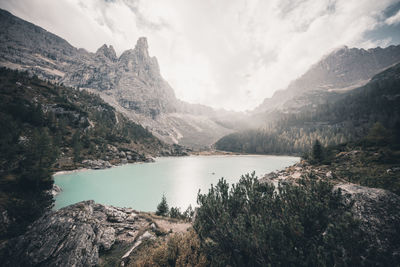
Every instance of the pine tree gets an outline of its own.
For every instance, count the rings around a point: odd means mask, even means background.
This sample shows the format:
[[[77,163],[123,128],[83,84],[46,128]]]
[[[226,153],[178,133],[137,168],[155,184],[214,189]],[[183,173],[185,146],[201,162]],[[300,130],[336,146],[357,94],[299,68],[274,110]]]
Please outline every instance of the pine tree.
[[[321,144],[318,139],[316,139],[313,145],[312,154],[312,158],[313,162],[318,163],[322,162],[323,160],[323,153]]]
[[[377,122],[373,126],[370,130],[366,138],[366,139],[370,144],[375,145],[385,145],[390,144],[392,139],[393,139],[390,131],[385,128],[381,123]]]
[[[77,131],[76,131],[73,136],[72,139],[73,155],[74,155],[73,159],[75,163],[80,161],[81,159],[81,155],[82,145],[80,141],[80,133]]]
[[[169,209],[165,195],[163,194],[161,201],[158,205],[157,208],[156,215],[161,216],[166,216],[168,213]]]

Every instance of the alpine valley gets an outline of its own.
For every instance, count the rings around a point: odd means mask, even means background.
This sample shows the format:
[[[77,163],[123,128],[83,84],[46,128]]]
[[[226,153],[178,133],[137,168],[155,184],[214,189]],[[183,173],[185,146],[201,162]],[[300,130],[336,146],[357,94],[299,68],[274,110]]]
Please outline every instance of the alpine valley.
[[[132,48],[117,55],[113,47],[105,44],[94,53],[74,46],[55,34],[0,9],[0,262],[6,266],[398,266],[400,262],[400,106],[400,45],[363,49],[344,46],[331,51],[289,84],[287,88],[277,91],[252,110],[244,112],[229,111],[186,102],[177,98],[173,89],[164,78],[156,57],[149,56],[147,37],[140,37]],[[231,187],[223,177],[206,192],[198,192],[197,207],[181,211],[179,207],[169,207],[164,194],[156,212],[137,211],[134,207],[115,207],[87,200],[55,210],[53,197],[61,191],[54,183],[54,172],[107,168],[128,163],[153,162],[155,157],[221,154],[227,157],[241,153],[250,154],[302,156],[295,165],[257,177],[253,174],[244,174]],[[196,183],[189,177],[184,177],[185,184]],[[185,169],[199,170],[189,164]]]

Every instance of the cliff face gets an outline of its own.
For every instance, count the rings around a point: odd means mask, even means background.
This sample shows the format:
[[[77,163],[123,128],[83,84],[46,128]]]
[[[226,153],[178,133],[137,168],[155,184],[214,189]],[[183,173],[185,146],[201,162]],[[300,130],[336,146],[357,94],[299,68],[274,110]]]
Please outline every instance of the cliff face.
[[[66,75],[59,80],[66,84],[83,88],[91,88],[100,91],[106,91],[107,94],[113,96],[120,106],[137,113],[149,116],[155,116],[161,113],[175,112],[179,109],[178,102],[172,89],[165,80],[162,79],[158,63],[156,57],[149,57],[147,39],[143,37],[138,40],[134,49],[124,51],[118,59],[112,46],[104,45],[98,49],[96,53],[92,54],[89,62],[73,63],[67,71]]]
[[[105,100],[134,121],[149,129],[155,135],[163,141],[197,147],[209,146],[224,135],[230,133],[232,129],[220,124],[220,113],[208,107],[186,103],[177,99],[171,86],[162,78],[157,59],[149,55],[146,37],[139,38],[135,47],[122,53],[118,58],[112,46],[103,45],[94,54],[82,49],[77,49],[61,38],[37,26],[16,17],[4,10],[0,10],[0,65],[14,69],[26,70],[37,75],[41,78],[63,83],[69,86],[87,89],[98,94]]]

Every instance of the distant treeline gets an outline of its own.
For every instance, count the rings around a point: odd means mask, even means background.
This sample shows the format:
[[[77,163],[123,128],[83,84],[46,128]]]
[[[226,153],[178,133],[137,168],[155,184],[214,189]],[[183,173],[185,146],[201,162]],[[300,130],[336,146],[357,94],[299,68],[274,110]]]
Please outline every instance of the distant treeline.
[[[238,152],[272,154],[301,154],[311,149],[313,143],[317,138],[325,146],[333,145],[359,139],[367,135],[369,130],[378,121],[398,138],[400,130],[400,64],[399,64],[377,75],[366,85],[343,95],[340,99],[333,103],[327,103],[319,106],[312,111],[304,111],[297,114],[281,114],[279,119],[263,128],[243,131],[227,135],[216,142],[215,147],[220,150]]]

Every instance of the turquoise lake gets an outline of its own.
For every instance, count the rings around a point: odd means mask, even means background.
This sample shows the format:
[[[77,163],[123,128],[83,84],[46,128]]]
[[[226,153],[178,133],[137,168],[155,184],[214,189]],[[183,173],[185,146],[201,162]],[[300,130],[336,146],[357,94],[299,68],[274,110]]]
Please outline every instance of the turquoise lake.
[[[298,157],[282,156],[270,156],[248,155],[230,156],[204,156],[170,157],[157,158],[155,163],[143,163],[129,164],[102,170],[89,170],[65,174],[54,175],[55,183],[64,190],[56,197],[55,210],[80,201],[92,199],[99,203],[122,207],[129,207],[143,211],[155,211],[157,205],[165,193],[169,206],[180,207],[182,211],[190,204],[195,207],[199,188],[203,193],[207,192],[211,184],[216,184],[222,176],[231,184],[238,181],[241,175],[255,171],[257,176],[261,177],[267,173],[287,167],[299,161]]]

